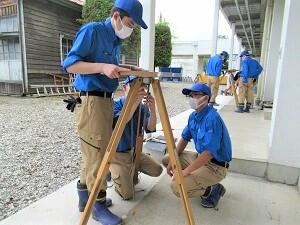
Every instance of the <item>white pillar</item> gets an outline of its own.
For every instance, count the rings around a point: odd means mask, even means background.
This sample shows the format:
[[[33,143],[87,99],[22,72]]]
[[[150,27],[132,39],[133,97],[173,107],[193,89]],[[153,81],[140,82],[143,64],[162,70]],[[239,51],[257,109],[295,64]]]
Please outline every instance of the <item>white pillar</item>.
[[[154,58],[155,36],[155,4],[156,0],[140,0],[143,6],[143,18],[148,27],[147,31],[141,28],[141,60],[140,67],[147,70],[152,71],[154,71]]]
[[[231,30],[232,31],[231,36],[231,40],[230,51],[229,55],[230,53],[229,64],[229,69],[232,69],[233,56],[234,44],[235,28],[235,23],[232,23]]]
[[[193,55],[193,79],[196,78],[197,75],[199,70],[198,65],[199,67],[199,63],[198,48],[198,44],[196,43],[192,46],[194,47],[193,52],[194,50]]]
[[[266,7],[265,19],[264,26],[262,43],[261,52],[260,62],[265,69],[266,66],[267,56],[269,49],[269,43],[271,26],[273,10],[273,1],[275,0],[267,0]],[[258,80],[257,93],[257,100],[260,102],[262,100],[262,96],[264,87],[264,76],[265,72],[264,70]]]
[[[202,55],[200,58],[199,56],[199,61],[198,66],[200,75],[201,73],[202,75],[204,71],[205,72],[203,69],[203,67],[204,59]]]
[[[214,15],[213,29],[212,36],[212,41],[211,52],[211,56],[214,56],[217,52],[217,41],[218,31],[219,15],[220,4],[220,0],[215,0]]]
[[[299,131],[300,124],[299,120],[300,104],[298,98],[300,95],[300,83],[299,74],[296,69],[299,63],[299,59],[300,45],[296,43],[300,43],[299,27],[299,23],[294,21],[300,21],[300,0],[286,0],[283,19],[280,46],[280,52],[275,87],[274,101],[270,135],[269,150],[269,154],[268,158],[269,166],[267,171],[267,175],[269,179],[293,184],[297,184],[300,171]]]
[[[239,47],[238,50],[238,55],[237,64],[237,68],[235,69],[240,70],[241,68],[241,58],[239,57],[242,50],[242,39],[238,38]]]
[[[279,58],[279,54],[280,48],[279,49],[281,35],[280,37],[279,33],[280,34],[282,30],[282,23],[284,8],[284,0],[280,1],[274,1],[273,16],[272,24],[271,26],[270,41],[269,45],[271,46],[268,53],[267,59],[266,68],[264,68],[265,72],[265,77],[264,88],[262,98],[263,96],[263,102],[273,102],[275,85],[276,76],[276,72]]]

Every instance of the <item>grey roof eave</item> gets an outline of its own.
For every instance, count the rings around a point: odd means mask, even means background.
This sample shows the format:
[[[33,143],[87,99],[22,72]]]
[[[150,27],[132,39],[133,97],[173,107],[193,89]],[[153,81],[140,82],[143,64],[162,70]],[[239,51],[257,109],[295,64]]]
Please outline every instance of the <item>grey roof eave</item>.
[[[81,5],[76,3],[69,0],[47,0],[49,1],[59,5],[64,6],[71,9],[81,12],[82,11],[82,7],[84,6]]]

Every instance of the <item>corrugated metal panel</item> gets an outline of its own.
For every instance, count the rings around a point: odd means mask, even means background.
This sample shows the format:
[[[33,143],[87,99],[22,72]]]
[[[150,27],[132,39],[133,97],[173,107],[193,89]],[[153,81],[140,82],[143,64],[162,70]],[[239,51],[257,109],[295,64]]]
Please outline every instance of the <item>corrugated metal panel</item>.
[[[23,92],[23,88],[21,83],[17,83],[1,82],[0,80],[0,93],[3,94],[12,94],[21,95]]]
[[[19,30],[19,27],[18,20],[17,16],[10,16],[8,17],[0,17],[0,33],[11,32],[11,33],[16,32],[20,31]]]
[[[18,81],[22,82],[22,67],[21,60],[0,60],[0,69],[1,67],[0,74],[0,81],[11,81],[9,82]]]

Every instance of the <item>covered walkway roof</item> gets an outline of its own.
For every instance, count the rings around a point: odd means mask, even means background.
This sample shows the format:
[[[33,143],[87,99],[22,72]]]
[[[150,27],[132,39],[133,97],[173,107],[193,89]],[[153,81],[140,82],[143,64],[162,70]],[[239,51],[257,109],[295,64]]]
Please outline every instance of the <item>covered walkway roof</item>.
[[[235,23],[235,30],[236,34],[241,40],[243,46],[247,49],[252,51],[255,56],[260,56],[261,52],[262,41],[264,25],[265,14],[266,8],[266,0],[221,0],[220,5],[225,16],[230,23]]]

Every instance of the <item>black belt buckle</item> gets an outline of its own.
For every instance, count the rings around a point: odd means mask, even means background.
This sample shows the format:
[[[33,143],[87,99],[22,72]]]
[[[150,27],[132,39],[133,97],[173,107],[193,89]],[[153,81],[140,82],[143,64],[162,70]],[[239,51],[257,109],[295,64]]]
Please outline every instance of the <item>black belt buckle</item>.
[[[227,162],[223,162],[217,161],[217,160],[213,158],[212,160],[211,158],[211,162],[217,165],[227,168],[229,168],[229,163]]]

